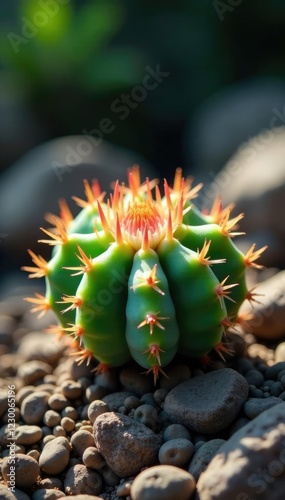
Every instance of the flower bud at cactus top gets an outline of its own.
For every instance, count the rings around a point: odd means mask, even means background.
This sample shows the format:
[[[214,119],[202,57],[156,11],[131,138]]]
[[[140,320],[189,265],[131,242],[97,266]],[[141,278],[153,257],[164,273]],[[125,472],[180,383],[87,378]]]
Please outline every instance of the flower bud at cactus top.
[[[189,357],[202,357],[214,350],[220,354],[227,349],[222,339],[228,327],[239,321],[238,310],[244,299],[254,300],[254,294],[246,289],[246,267],[262,268],[255,262],[266,248],[255,251],[254,244],[245,255],[233,244],[232,237],[240,233],[233,232],[242,215],[230,219],[232,206],[222,208],[221,199],[216,199],[210,212],[204,215],[191,201],[198,196],[201,185],[192,188],[191,179],[183,179],[181,169],[176,170],[173,187],[164,181],[163,192],[159,189],[157,180],[141,182],[138,166],[128,171],[128,188],[117,181],[107,201],[96,180],[92,186],[84,180],[87,201],[75,198],[82,210],[74,219],[66,203],[60,201],[60,217],[48,215],[55,227],[51,230],[41,229],[50,239],[40,241],[54,246],[50,262],[28,250],[36,267],[22,268],[30,273],[29,277],[46,277],[46,295],[25,299],[34,304],[33,310],[43,315],[49,308],[55,312],[59,323],[51,329],[62,336],[67,334],[73,345],[78,345],[78,361],[94,358],[98,361],[98,371],[123,364],[132,358],[156,378],[172,360],[177,352]]]

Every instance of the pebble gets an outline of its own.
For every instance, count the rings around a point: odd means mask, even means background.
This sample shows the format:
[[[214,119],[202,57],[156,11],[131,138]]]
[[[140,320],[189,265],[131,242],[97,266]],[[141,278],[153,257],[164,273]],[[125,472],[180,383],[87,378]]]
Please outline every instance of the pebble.
[[[146,469],[136,476],[131,486],[131,496],[132,500],[172,500],[176,498],[180,500],[189,500],[194,492],[195,488],[195,481],[192,475],[185,471],[177,467],[169,465],[158,465]]]
[[[91,402],[88,408],[87,414],[89,419],[92,423],[94,423],[97,417],[101,414],[110,411],[109,407],[106,402],[99,400],[93,400],[95,401]]]
[[[14,492],[10,491],[7,486],[4,486],[0,484],[0,496],[1,500],[30,500],[30,497],[23,492],[16,488],[15,488]]]
[[[274,380],[278,379],[278,377],[279,373],[283,370],[285,370],[285,362],[279,362],[275,364],[274,364],[271,366],[266,368],[265,373],[265,378],[269,380]]]
[[[188,429],[193,430],[199,433],[214,433],[226,428],[237,416],[246,400],[248,393],[248,384],[242,375],[230,368],[225,368],[194,377],[180,384],[171,390],[165,398],[164,409],[170,420],[185,425]]]
[[[48,364],[42,361],[37,360],[33,360],[24,363],[20,366],[17,372],[17,376],[21,378],[25,385],[32,384],[40,380],[46,375],[52,373],[52,367]]]
[[[163,443],[159,450],[158,458],[160,463],[163,464],[173,465],[182,468],[188,463],[192,456],[194,451],[194,446],[190,440],[183,438],[175,438]]]
[[[102,478],[98,473],[82,464],[78,464],[69,468],[66,473],[64,481],[64,490],[67,496],[74,495],[83,494],[96,495],[100,494],[102,489]]]
[[[91,446],[94,446],[94,439],[93,434],[86,430],[78,430],[71,436],[70,443],[76,454],[82,457],[83,453],[84,453],[85,449]]]
[[[249,370],[245,375],[245,378],[249,385],[253,385],[258,388],[259,387],[263,384],[264,380],[264,377],[261,372],[255,369],[251,369],[253,370]]]
[[[72,400],[80,398],[82,394],[83,388],[81,384],[80,383],[73,380],[66,380],[61,384],[61,388],[62,392],[66,398],[68,398]]]
[[[190,461],[189,467],[188,468],[188,472],[191,473],[194,478],[197,482],[202,472],[206,469],[213,458],[217,453],[220,448],[226,441],[223,439],[211,439],[200,446],[194,454]]]
[[[31,445],[36,443],[41,440],[43,433],[41,427],[34,425],[27,425],[21,424],[15,431],[15,440],[17,444],[26,445]]]
[[[189,430],[184,426],[180,424],[169,424],[164,431],[163,436],[163,441],[165,442],[173,439],[182,438],[186,439],[191,440],[191,436]]]
[[[48,408],[48,401],[49,395],[47,392],[39,391],[35,391],[26,397],[23,401],[21,405],[21,414],[24,421],[28,424],[39,424],[42,420],[44,415]]]
[[[98,450],[95,446],[88,446],[84,451],[82,456],[82,460],[85,466],[94,469],[100,469],[106,464],[105,460]]]
[[[105,402],[108,406],[110,411],[115,412],[113,411],[118,411],[119,408],[124,406],[124,402],[127,397],[135,395],[133,393],[125,391],[120,391],[122,392],[117,392],[109,394],[108,394],[102,398],[103,402]]]
[[[74,430],[75,426],[75,421],[72,419],[68,417],[63,417],[60,422],[62,428],[68,433],[69,433]]]
[[[19,346],[18,353],[27,361],[35,360],[45,362],[49,364],[49,365],[53,365],[58,362],[62,355],[64,351],[65,346],[59,342],[53,341],[51,335],[40,331],[28,333],[24,336]]]
[[[94,425],[94,435],[95,445],[106,461],[107,465],[120,477],[129,477],[139,472],[142,467],[149,467],[156,461],[161,442],[160,437],[144,425],[135,421],[128,416],[113,412],[106,412],[96,418]]]
[[[15,486],[20,489],[30,488],[36,481],[40,473],[40,469],[37,461],[31,457],[27,455],[23,454],[15,454],[15,464],[12,466],[15,467]],[[1,467],[3,477],[6,484],[9,484],[9,480],[11,472],[10,456],[3,459],[2,468]]]
[[[41,488],[33,493],[32,498],[32,500],[56,500],[59,498],[66,497],[65,493],[59,490],[55,489],[47,489]]]
[[[67,438],[62,436],[54,437],[54,438],[46,443],[43,449],[39,459],[39,465],[43,472],[47,474],[55,475],[61,473],[66,467],[69,461],[70,456],[71,446]]]
[[[249,398],[244,405],[244,412],[247,417],[251,419],[255,418],[256,417],[261,413],[269,408],[270,408],[277,404],[283,403],[282,399],[272,396],[270,396],[266,398]]]
[[[61,420],[61,415],[57,412],[54,410],[47,410],[44,415],[43,420],[44,424],[49,427],[53,427],[58,424]]]
[[[63,409],[69,405],[70,405],[70,401],[62,394],[58,392],[51,395],[50,396],[48,400],[48,404],[51,409],[58,411],[65,410]]]
[[[139,406],[139,407],[135,409],[133,417],[134,419],[135,420],[140,422],[151,429],[155,432],[157,427],[158,419],[158,415],[156,409],[151,405],[147,404],[144,404]]]
[[[285,487],[284,462],[284,452],[285,428],[284,422],[285,403],[283,402],[268,409],[252,420],[229,438],[220,448],[208,467],[201,475],[197,484],[198,500],[207,500],[211,499],[226,500],[230,498],[243,500],[260,499],[280,500]]]

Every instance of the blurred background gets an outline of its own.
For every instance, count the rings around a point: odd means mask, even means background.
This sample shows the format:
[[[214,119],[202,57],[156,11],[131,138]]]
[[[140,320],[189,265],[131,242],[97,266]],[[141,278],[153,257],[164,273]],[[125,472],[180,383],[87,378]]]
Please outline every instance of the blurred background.
[[[28,226],[38,227],[37,215],[42,219],[48,205],[53,210],[53,196],[74,194],[75,175],[66,175],[72,168],[61,170],[68,157],[75,164],[84,157],[84,162],[97,163],[113,178],[113,166],[117,164],[123,168],[138,158],[147,172],[169,177],[178,165],[186,172],[207,183],[220,171],[242,143],[260,132],[285,125],[285,85],[285,3],[281,0],[261,1],[251,0],[175,0],[10,0],[0,3],[1,35],[0,90],[0,200],[0,248],[3,270],[11,261],[14,266],[22,260],[21,245],[33,246],[31,239],[37,237]],[[78,144],[78,140],[86,135],[93,136],[93,143]],[[50,184],[44,174],[39,176],[40,169],[52,171],[53,176]],[[65,142],[55,142],[62,137]]]

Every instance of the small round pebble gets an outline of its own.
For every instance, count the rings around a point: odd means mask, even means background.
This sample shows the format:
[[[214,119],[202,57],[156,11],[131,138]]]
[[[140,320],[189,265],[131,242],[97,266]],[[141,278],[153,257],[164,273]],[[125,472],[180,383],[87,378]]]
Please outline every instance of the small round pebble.
[[[144,405],[141,405],[137,408],[136,409],[134,413],[134,420],[137,420],[145,425],[154,431],[156,430],[158,419],[158,415],[156,410],[152,405],[146,404],[142,404]]]
[[[23,454],[15,454],[15,464],[12,464],[15,469],[12,470],[12,466],[10,462],[10,457],[4,458],[2,464],[2,473],[4,480],[7,485],[11,479],[11,475],[14,470],[15,474],[15,486],[20,489],[30,488],[36,481],[39,475],[40,471],[39,465],[37,461],[31,457],[27,455]]]
[[[81,397],[83,391],[83,387],[80,383],[73,380],[66,380],[61,384],[61,388],[64,395],[65,396],[70,399],[73,400],[77,399]]]
[[[249,370],[245,375],[245,378],[247,381],[249,385],[253,385],[258,388],[259,387],[263,384],[264,380],[264,375],[263,377],[262,373],[255,369],[251,369],[253,370]]]
[[[172,499],[186,500],[190,499],[195,489],[195,481],[192,475],[187,472],[186,471],[171,465],[158,465],[146,469],[136,476],[131,486],[131,496],[132,500],[174,500]]]
[[[164,431],[163,436],[163,441],[165,442],[172,439],[181,438],[191,440],[191,436],[189,430],[184,426],[180,424],[169,424]]]
[[[59,436],[61,437],[55,437],[50,441],[46,443],[43,449],[39,459],[39,465],[42,470],[47,474],[55,475],[61,473],[66,467],[69,461],[70,456],[71,446],[67,438]]]
[[[117,411],[119,408],[124,406],[124,402],[127,397],[132,396],[134,394],[129,392],[123,391],[120,392],[117,392],[109,394],[103,397],[102,399],[108,406],[110,411]]]
[[[49,396],[48,403],[49,407],[54,410],[59,411],[63,410],[65,407],[69,406],[69,401],[63,394],[59,393],[55,393]]]
[[[194,449],[194,445],[187,439],[181,438],[171,439],[172,440],[167,441],[160,447],[158,456],[160,464],[164,464],[173,465],[179,467],[184,467],[191,458],[193,454]]]
[[[98,450],[95,446],[88,446],[84,451],[82,457],[83,464],[87,467],[89,467],[95,469],[100,469],[106,464],[105,460]]]
[[[49,427],[53,427],[60,423],[61,418],[60,414],[54,410],[47,410],[44,415],[43,420],[44,424],[48,426]]]
[[[43,433],[41,427],[34,425],[23,425],[25,424],[21,425],[16,429],[14,438],[18,445],[19,444],[26,445],[30,445],[34,444],[39,441],[42,437]]]
[[[69,468],[66,473],[64,481],[64,490],[67,496],[74,495],[83,494],[96,495],[100,494],[102,490],[102,479],[100,475],[95,471],[89,468],[82,464],[78,464]]]
[[[78,413],[76,409],[75,408],[71,406],[66,406],[61,412],[61,416],[63,417],[67,417],[73,419],[75,421],[76,421],[78,417]]]
[[[94,439],[92,433],[86,430],[81,430],[81,429],[77,431],[71,436],[70,443],[76,453],[77,453],[81,458],[83,454],[85,450],[85,449],[91,446],[94,446]]]
[[[75,425],[75,421],[71,418],[67,417],[63,417],[61,420],[60,424],[65,431],[69,433],[70,432],[74,430]]]
[[[273,407],[277,404],[283,403],[282,399],[272,396],[270,396],[266,398],[252,398],[248,399],[246,403],[244,405],[244,412],[247,417],[251,419],[255,418],[256,417],[261,413],[269,408]]]
[[[107,403],[101,400],[93,400],[88,407],[87,415],[88,415],[89,420],[93,423],[94,423],[97,417],[103,413],[110,411],[109,407]]]
[[[42,420],[44,415],[48,408],[48,404],[47,402],[49,397],[48,393],[40,391],[39,392],[35,391],[26,397],[23,401],[21,407],[21,414],[24,421],[28,424],[39,424]]]

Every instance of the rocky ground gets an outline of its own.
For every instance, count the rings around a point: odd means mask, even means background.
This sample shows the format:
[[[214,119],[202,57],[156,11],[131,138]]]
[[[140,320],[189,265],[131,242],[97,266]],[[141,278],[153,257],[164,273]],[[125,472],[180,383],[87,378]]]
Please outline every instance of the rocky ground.
[[[141,368],[132,364],[98,375],[93,371],[95,364],[78,366],[70,350],[44,330],[53,319],[49,314],[39,320],[30,311],[29,304],[23,300],[24,290],[20,295],[10,294],[0,302],[0,417],[1,475],[0,499],[37,500],[52,500],[70,495],[77,499],[133,500],[156,499],[203,500],[236,498],[245,500],[258,499],[282,499],[285,485],[285,376],[284,305],[285,285],[284,272],[268,271],[258,288],[271,290],[255,308],[248,334],[232,330],[227,336],[233,352],[225,361],[215,358],[209,366],[203,366],[197,361],[178,358],[165,370],[168,377],[161,376],[155,387],[151,377],[141,373]]]

